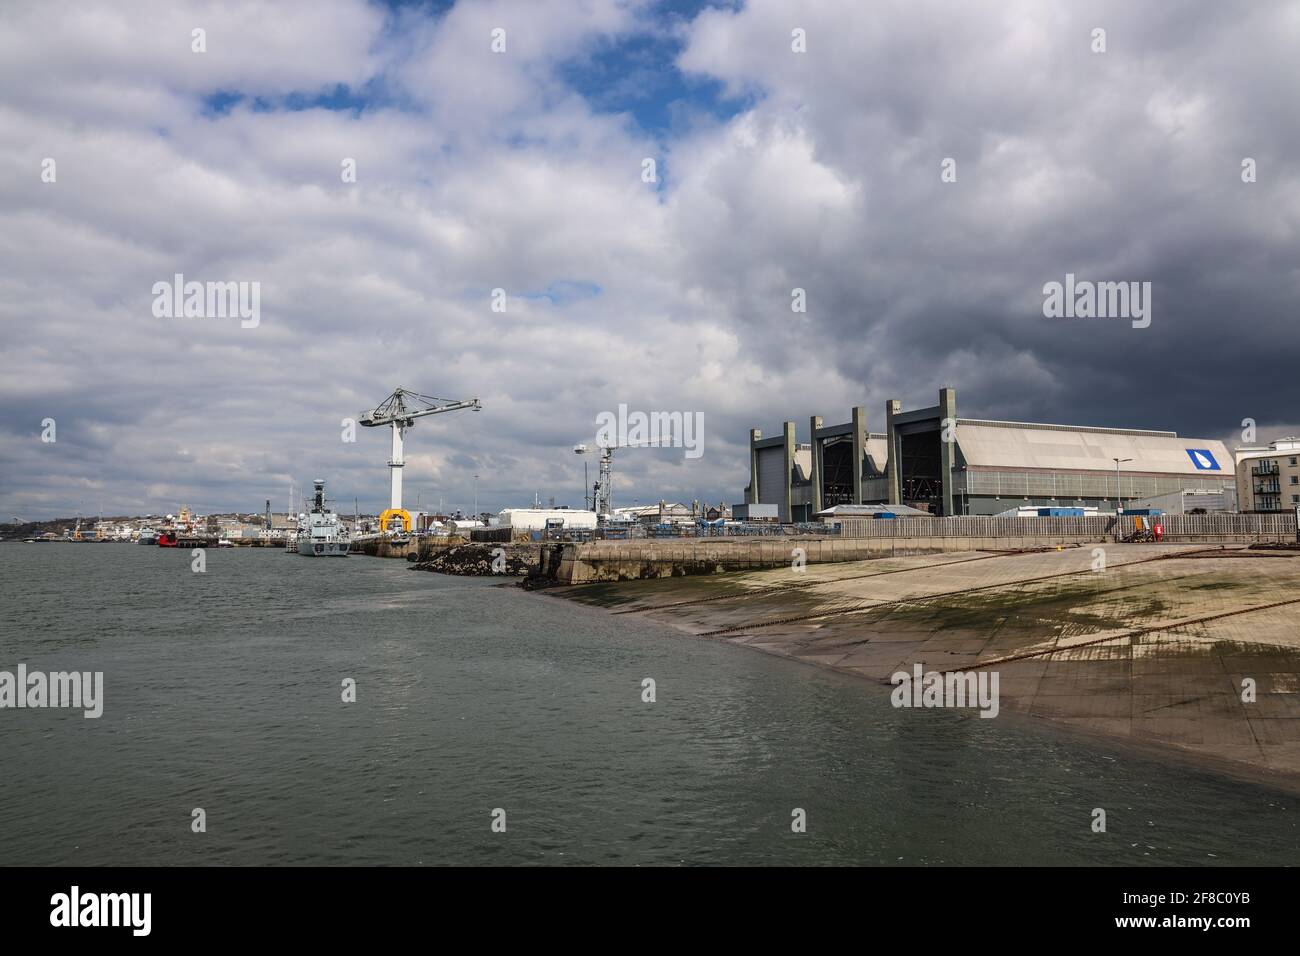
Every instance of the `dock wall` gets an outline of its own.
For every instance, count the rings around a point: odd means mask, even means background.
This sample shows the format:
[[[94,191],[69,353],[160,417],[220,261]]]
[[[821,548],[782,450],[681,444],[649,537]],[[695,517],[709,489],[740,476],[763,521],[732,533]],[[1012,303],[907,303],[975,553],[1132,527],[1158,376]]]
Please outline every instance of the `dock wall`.
[[[931,553],[949,550],[1004,550],[1040,546],[1035,543],[993,543],[983,539],[850,539],[805,537],[595,542],[563,545],[554,575],[558,583],[569,584],[693,575],[788,566],[796,559],[795,549],[803,549],[803,558],[808,564],[854,561],[898,555]]]
[[[370,556],[418,561],[428,560],[441,552],[465,543],[465,539],[458,536],[423,536],[401,539],[374,538],[353,544],[353,552]]]
[[[655,578],[788,566],[796,559],[796,548],[808,564],[854,561],[905,555],[967,551],[1000,552],[1113,543],[1134,531],[1132,517],[1096,516],[1077,518],[962,518],[846,519],[838,537],[801,536],[602,541],[559,545],[558,559],[546,560],[544,574],[563,584]],[[1209,515],[1161,516],[1165,543],[1244,544],[1286,543],[1298,540],[1295,514],[1276,515]]]

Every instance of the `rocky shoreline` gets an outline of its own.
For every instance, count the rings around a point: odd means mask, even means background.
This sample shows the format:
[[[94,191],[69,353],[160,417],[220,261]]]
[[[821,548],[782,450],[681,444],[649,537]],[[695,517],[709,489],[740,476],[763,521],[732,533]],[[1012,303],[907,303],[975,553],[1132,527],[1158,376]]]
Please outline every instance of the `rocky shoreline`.
[[[541,546],[533,544],[467,543],[449,547],[429,557],[411,558],[413,570],[426,571],[459,576],[525,576],[538,569]]]

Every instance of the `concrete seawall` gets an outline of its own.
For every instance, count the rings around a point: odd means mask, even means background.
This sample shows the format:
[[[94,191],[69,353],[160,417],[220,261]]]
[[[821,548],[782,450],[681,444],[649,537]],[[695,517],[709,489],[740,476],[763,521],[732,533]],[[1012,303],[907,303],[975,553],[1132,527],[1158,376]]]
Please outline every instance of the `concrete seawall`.
[[[1014,551],[1104,543],[1106,535],[1040,535],[1032,536],[987,538],[971,537],[857,538],[783,537],[723,539],[608,541],[563,545],[557,564],[550,569],[556,581],[562,584],[645,579],[789,566],[796,558],[795,549],[802,549],[806,564],[820,564],[909,555],[967,551]]]
[[[794,549],[802,547],[807,565],[948,552],[1019,552],[1061,547],[1078,547],[1114,544],[1114,540],[1104,535],[1060,535],[986,538],[968,537],[932,537],[840,539],[800,537],[687,542],[671,541],[601,542],[562,545],[557,559],[553,557],[543,563],[543,573],[560,584],[648,579],[789,566],[795,559]],[[1177,543],[1236,544],[1250,543],[1228,536],[1206,536],[1194,542],[1181,535]]]
[[[841,536],[790,535],[782,536],[646,539],[565,544],[544,559],[540,573],[560,584],[647,579],[790,566],[800,548],[805,564],[821,564],[912,555],[954,552],[1016,552],[1117,543],[1117,536],[1133,532],[1135,517],[1096,516],[1079,518],[908,518],[886,521],[847,519]],[[1244,545],[1267,543],[1294,543],[1297,539],[1295,515],[1162,516],[1165,544]]]

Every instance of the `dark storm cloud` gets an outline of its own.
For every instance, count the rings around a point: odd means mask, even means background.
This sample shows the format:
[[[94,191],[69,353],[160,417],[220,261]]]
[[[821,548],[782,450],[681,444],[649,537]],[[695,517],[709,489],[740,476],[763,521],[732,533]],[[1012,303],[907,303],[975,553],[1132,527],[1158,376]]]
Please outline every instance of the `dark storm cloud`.
[[[751,143],[805,142],[824,176],[847,185],[846,200],[827,211],[807,201],[799,226],[825,219],[822,230],[765,230],[767,246],[734,291],[751,297],[754,352],[770,365],[800,339],[860,385],[876,428],[884,396],[930,405],[939,384],[956,385],[965,415],[1170,428],[1217,438],[1246,415],[1281,424],[1291,417],[1300,389],[1291,369],[1300,353],[1295,317],[1300,125],[1281,90],[1297,88],[1300,20],[1290,5],[889,4],[867,7],[758,3],[739,14],[706,16],[684,63],[767,93],[753,117]],[[1154,286],[1154,322],[1140,331],[1121,321],[1043,318],[1041,286],[1071,272],[1081,279],[1149,281]],[[712,194],[743,232],[771,213],[721,188]],[[810,329],[778,311],[788,283],[808,287]],[[809,52],[800,58],[781,48],[794,25],[807,29]],[[1259,182],[1242,183],[1241,160],[1249,155],[1259,163]],[[940,183],[940,161],[957,160],[957,182]],[[1106,28],[1107,52],[1091,50],[1092,28]],[[755,279],[765,262],[780,263],[764,290]]]

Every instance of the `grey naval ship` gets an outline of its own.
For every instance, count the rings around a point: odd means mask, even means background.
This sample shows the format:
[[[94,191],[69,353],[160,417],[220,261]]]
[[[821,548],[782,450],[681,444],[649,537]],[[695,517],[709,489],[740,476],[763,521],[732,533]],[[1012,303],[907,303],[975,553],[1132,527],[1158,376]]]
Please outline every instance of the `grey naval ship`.
[[[324,481],[317,478],[314,482],[314,497],[311,512],[299,515],[296,549],[297,553],[304,556],[327,556],[346,557],[350,549],[351,537],[336,513],[326,505],[324,493]]]

